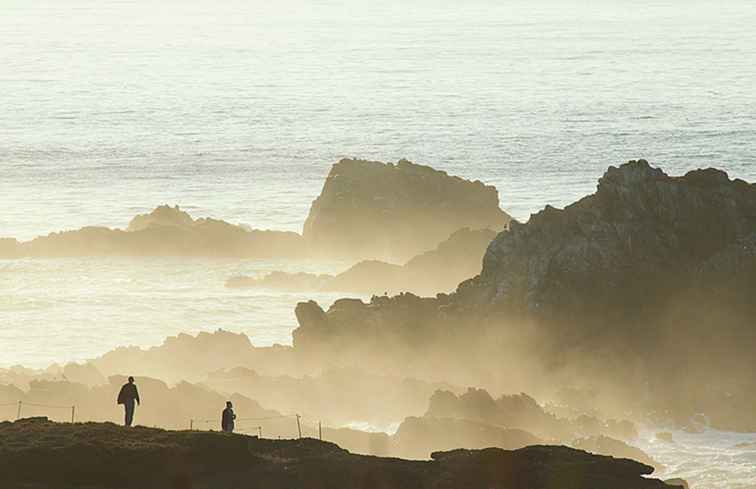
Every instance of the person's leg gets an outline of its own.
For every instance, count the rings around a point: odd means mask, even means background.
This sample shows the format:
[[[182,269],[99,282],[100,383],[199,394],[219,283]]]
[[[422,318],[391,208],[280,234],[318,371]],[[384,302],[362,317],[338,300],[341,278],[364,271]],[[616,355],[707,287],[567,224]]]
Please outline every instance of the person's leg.
[[[127,402],[124,404],[125,408],[125,426],[129,427],[132,425],[133,419],[134,414],[135,404],[134,402]]]

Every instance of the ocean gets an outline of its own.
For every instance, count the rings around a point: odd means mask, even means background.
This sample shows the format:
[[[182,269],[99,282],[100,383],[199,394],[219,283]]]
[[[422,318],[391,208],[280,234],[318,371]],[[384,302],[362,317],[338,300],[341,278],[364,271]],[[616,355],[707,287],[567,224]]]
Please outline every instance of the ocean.
[[[547,204],[562,207],[592,192],[607,166],[642,157],[673,175],[709,165],[725,169],[733,176],[756,182],[756,4],[748,0],[535,1],[449,0],[287,0],[167,1],[125,0],[2,0],[0,7],[0,235],[23,239],[89,224],[124,228],[131,217],[163,203],[178,204],[196,217],[209,216],[261,228],[301,231],[311,201],[318,195],[331,164],[345,156],[396,162],[400,157],[497,186],[504,209],[521,221]],[[345,264],[295,264],[233,260],[123,259],[0,260],[0,367],[18,364],[35,367],[92,357],[122,344],[155,345],[167,335],[223,328],[247,333],[256,344],[290,343],[296,301],[313,298],[327,307],[339,294],[292,294],[224,289],[223,282],[234,274],[260,274],[268,270],[340,271]],[[756,488],[756,467],[752,455],[719,463],[700,488]],[[692,460],[687,449],[676,451],[679,463]]]

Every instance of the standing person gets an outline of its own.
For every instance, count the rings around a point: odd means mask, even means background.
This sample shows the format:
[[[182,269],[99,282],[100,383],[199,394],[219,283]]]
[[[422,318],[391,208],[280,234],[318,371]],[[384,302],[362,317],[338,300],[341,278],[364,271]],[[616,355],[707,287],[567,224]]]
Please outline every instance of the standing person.
[[[125,426],[129,427],[132,425],[135,408],[135,404],[140,406],[140,399],[137,387],[134,383],[134,378],[130,376],[127,383],[123,385],[119,393],[117,401],[118,404],[123,404],[125,409]]]
[[[236,416],[233,410],[233,406],[231,402],[227,400],[226,407],[222,413],[221,427],[223,432],[231,433],[234,431],[235,423]]]

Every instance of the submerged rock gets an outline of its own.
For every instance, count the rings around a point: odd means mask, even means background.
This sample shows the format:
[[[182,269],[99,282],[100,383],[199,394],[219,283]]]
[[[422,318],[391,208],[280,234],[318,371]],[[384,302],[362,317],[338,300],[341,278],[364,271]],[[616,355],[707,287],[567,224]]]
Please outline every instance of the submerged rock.
[[[509,222],[511,218],[500,209],[498,194],[495,188],[477,181],[471,182],[428,167],[401,160],[396,165],[370,161],[343,159],[332,167],[320,195],[313,203],[304,226],[303,234],[309,250],[316,256],[361,259],[380,259],[392,262],[403,262],[416,255],[432,249],[452,233],[461,228],[502,230]]]
[[[411,461],[354,455],[333,444],[310,439],[292,440],[273,440],[219,433],[162,430],[142,427],[127,429],[108,423],[62,424],[35,420],[0,424],[0,472],[4,474],[4,485],[37,489],[59,486],[62,482],[73,487],[104,488],[211,487],[219,489],[235,487],[298,488],[348,487],[356,489],[382,488],[389,489],[489,489],[494,486],[521,489],[665,489],[671,487],[658,480],[644,477],[653,472],[652,468],[637,462],[593,455],[566,447],[534,446],[512,451],[499,449],[461,450],[434,453],[432,461]]]

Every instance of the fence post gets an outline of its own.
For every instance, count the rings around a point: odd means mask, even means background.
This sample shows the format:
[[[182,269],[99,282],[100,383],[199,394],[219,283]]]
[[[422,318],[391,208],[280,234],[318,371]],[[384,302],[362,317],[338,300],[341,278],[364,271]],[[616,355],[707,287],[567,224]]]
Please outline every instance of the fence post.
[[[298,413],[296,416],[297,421],[298,433],[299,439],[303,438],[302,437],[301,426],[300,419],[301,417]]]
[[[16,418],[17,420],[21,418],[22,402],[20,399],[18,402],[17,418]]]
[[[75,421],[75,405],[71,407],[71,423],[73,424]]]
[[[262,439],[262,426],[258,426],[258,438]]]
[[[193,429],[193,421],[195,420],[191,419],[190,420],[190,431],[194,430]]]
[[[319,440],[322,441],[322,422],[320,421],[319,420],[318,427]]]

